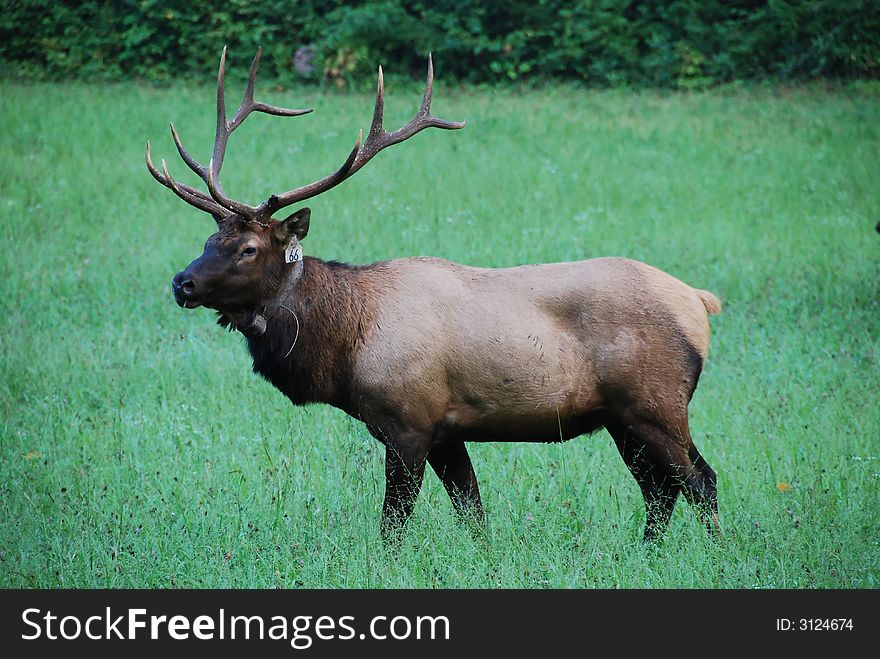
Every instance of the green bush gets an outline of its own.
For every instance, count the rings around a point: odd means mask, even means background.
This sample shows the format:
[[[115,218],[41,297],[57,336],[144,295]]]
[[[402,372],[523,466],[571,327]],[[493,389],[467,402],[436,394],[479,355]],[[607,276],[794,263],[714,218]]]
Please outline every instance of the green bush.
[[[482,0],[302,0],[295,2],[176,0],[119,0],[115,2],[50,2],[46,0],[1,0],[0,10],[0,56],[7,76],[51,78],[114,79],[132,77],[161,82],[175,77],[200,75],[214,67],[222,44],[242,54],[264,46],[264,76],[279,78],[330,78],[341,82],[370,73],[379,61],[406,73],[421,75],[427,50],[443,61],[443,78],[477,82],[559,79],[577,80],[593,85],[633,85],[692,89],[739,79],[801,80],[822,77],[875,79],[880,71],[880,0],[674,0],[670,2],[611,0],[513,0],[505,3]],[[298,49],[308,47],[315,71],[297,71],[292,59]]]

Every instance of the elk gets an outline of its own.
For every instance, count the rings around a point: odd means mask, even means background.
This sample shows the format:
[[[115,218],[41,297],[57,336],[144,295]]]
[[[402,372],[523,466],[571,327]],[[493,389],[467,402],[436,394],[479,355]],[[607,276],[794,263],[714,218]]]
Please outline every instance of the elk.
[[[172,279],[173,298],[181,308],[207,307],[217,312],[219,325],[244,334],[255,370],[295,404],[326,403],[361,421],[385,449],[385,492],[380,531],[386,541],[397,537],[413,510],[427,463],[441,480],[459,516],[481,523],[485,514],[466,441],[559,442],[606,428],[641,490],[646,510],[645,541],[659,537],[667,526],[679,492],[683,492],[710,531],[718,528],[715,472],[697,451],[688,426],[688,408],[710,346],[708,315],[721,312],[718,298],[639,261],[616,257],[495,269],[467,266],[432,257],[402,258],[355,266],[302,255],[301,243],[309,230],[310,208],[301,208],[280,221],[274,213],[334,188],[357,172],[377,154],[427,128],[460,129],[466,124],[432,116],[433,65],[429,55],[427,81],[420,109],[406,125],[390,133],[383,128],[384,86],[381,66],[372,123],[364,141],[362,132],[341,167],[321,180],[267,198],[255,207],[227,197],[219,177],[230,135],[253,111],[291,118],[311,111],[276,107],[253,100],[260,49],[252,62],[243,101],[231,120],[227,119],[224,96],[225,47],[217,80],[217,124],[213,153],[207,167],[193,159],[171,123],[172,138],[183,161],[207,185],[207,193],[173,179],[163,159],[161,171],[153,164],[148,141],[145,161],[152,176],[189,204],[214,216],[218,229],[206,242],[203,253]]]

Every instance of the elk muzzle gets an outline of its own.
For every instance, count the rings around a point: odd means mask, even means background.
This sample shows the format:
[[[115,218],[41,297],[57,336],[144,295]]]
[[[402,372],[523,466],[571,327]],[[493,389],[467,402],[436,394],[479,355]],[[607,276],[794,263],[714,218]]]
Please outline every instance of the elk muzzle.
[[[187,269],[175,275],[172,281],[172,290],[175,301],[179,306],[187,308],[194,308],[200,306],[196,285],[196,281],[188,267]]]

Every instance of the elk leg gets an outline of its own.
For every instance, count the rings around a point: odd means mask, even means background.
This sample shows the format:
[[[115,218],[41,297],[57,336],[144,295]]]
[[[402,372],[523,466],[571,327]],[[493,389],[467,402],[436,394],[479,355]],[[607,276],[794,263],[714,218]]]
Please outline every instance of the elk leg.
[[[386,489],[381,522],[381,532],[383,540],[386,544],[392,544],[398,540],[402,531],[411,515],[422,483],[427,448],[423,448],[422,442],[402,443],[388,441],[386,445]]]
[[[718,514],[717,491],[717,477],[715,472],[700,454],[688,434],[689,444],[688,452],[695,468],[699,471],[702,476],[705,489],[704,502],[702,500],[704,521],[710,533],[720,532],[721,528]]]
[[[717,493],[717,477],[714,471],[700,454],[696,447],[690,434],[688,421],[686,413],[681,422],[676,425],[677,431],[671,434],[680,440],[675,444],[681,449],[672,470],[684,474],[684,492],[690,505],[697,509],[703,522],[710,534],[714,534],[721,531],[718,512]],[[681,453],[686,453],[682,458]]]
[[[646,523],[643,538],[644,543],[652,542],[660,537],[667,528],[681,487],[679,481],[671,477],[665,468],[651,460],[644,442],[633,433],[632,429],[624,424],[611,423],[605,426],[613,438],[624,461],[637,482],[643,494],[646,513]]]
[[[633,432],[645,441],[645,456],[650,463],[663,470],[675,482],[679,484],[690,505],[695,508],[710,533],[721,531],[718,519],[717,492],[715,473],[698,452],[692,441],[686,419],[677,425],[675,430],[653,423],[641,422],[632,426]]]
[[[464,442],[458,441],[439,444],[432,447],[427,457],[429,463],[443,484],[452,502],[455,511],[459,518],[466,522],[475,522],[481,526],[484,522],[484,513],[475,473]]]

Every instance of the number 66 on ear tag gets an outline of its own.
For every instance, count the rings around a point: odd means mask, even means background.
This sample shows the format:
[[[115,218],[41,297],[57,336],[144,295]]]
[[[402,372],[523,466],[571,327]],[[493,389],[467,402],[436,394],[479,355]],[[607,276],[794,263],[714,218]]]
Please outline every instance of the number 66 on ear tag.
[[[294,239],[289,244],[285,250],[285,263],[292,263],[301,261],[302,257],[302,248],[298,241]]]

